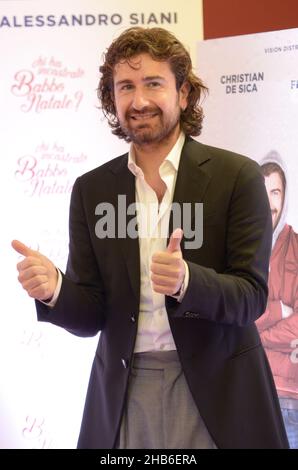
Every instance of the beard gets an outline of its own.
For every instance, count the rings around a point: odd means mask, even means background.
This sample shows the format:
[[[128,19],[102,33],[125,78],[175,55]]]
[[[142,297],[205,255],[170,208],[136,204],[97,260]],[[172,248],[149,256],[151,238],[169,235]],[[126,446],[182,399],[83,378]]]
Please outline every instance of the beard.
[[[272,217],[272,221],[273,229],[274,231],[279,222],[281,215],[281,210],[279,213],[278,210],[274,209],[275,210],[271,210]]]
[[[125,121],[119,121],[122,130],[129,139],[135,144],[140,146],[145,145],[156,144],[168,139],[175,131],[180,121],[180,108],[177,108],[177,112],[169,116],[165,116],[163,112],[158,108],[151,108],[147,107],[141,111],[129,110],[125,116]],[[153,116],[149,119],[144,119],[143,116],[149,115]]]

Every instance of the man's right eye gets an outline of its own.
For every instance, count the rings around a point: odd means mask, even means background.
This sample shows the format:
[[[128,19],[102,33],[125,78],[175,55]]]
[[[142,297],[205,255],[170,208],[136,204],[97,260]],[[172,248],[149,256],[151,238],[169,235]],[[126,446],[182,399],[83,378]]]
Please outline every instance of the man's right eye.
[[[133,87],[133,85],[131,84],[124,84],[126,85],[122,85],[120,89],[122,91],[127,91],[132,89]]]

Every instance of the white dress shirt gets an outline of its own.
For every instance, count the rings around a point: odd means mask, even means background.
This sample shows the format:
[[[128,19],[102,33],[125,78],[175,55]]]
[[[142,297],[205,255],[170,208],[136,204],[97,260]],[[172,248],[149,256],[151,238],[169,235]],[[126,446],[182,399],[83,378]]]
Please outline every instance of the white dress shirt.
[[[176,346],[171,331],[165,306],[165,296],[153,291],[152,287],[150,266],[153,253],[160,251],[165,251],[167,247],[167,234],[173,197],[182,148],[185,140],[185,135],[181,133],[176,143],[159,168],[159,174],[167,187],[160,205],[156,193],[146,181],[142,169],[137,166],[132,146],[130,150],[128,160],[128,168],[136,176],[136,193],[137,215],[139,237],[141,285],[140,292],[140,304],[137,337],[135,347],[135,352],[161,351],[175,350]],[[187,286],[189,274],[187,265],[185,262],[186,272],[183,290],[177,300],[181,301]]]

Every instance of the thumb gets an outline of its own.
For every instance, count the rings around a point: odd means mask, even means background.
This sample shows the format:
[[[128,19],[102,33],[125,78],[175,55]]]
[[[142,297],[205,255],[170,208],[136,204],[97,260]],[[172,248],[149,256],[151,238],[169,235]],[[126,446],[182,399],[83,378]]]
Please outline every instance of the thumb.
[[[28,247],[24,244],[21,242],[17,240],[13,240],[11,244],[15,251],[16,251],[20,254],[26,257],[29,256],[36,255],[36,252]]]
[[[168,252],[172,253],[176,251],[181,251],[180,245],[183,235],[183,231],[181,228],[177,228],[172,232],[167,249],[167,253]]]

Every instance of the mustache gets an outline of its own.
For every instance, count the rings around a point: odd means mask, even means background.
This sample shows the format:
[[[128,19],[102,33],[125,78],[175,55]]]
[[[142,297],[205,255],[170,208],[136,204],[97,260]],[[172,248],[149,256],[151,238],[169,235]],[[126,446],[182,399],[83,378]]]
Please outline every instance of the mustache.
[[[142,110],[138,110],[132,109],[128,110],[126,114],[126,117],[139,116],[145,115],[148,114],[160,114],[161,112],[159,108],[148,107],[144,107]]]

